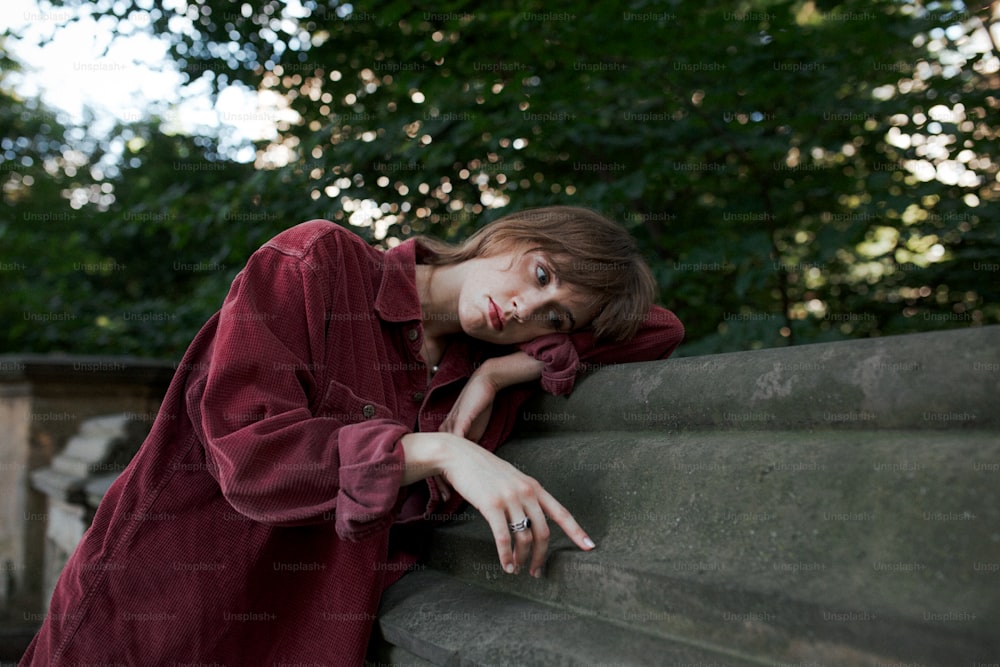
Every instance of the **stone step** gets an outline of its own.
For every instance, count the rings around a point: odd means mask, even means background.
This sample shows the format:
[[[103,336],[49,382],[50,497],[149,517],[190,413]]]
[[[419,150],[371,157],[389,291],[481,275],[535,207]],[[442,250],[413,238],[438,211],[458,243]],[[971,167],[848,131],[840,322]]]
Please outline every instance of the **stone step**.
[[[868,430],[887,428],[912,428],[934,430],[1000,428],[997,399],[1000,394],[1000,325],[965,329],[674,359],[668,361],[608,366],[579,380],[571,398],[541,396],[529,403],[523,413],[522,431],[574,431],[712,429],[754,430],[828,428]]]
[[[69,439],[63,451],[52,460],[51,469],[69,477],[82,479],[96,473],[120,473],[144,439],[150,425],[138,419],[133,415],[125,413],[87,419],[82,424],[78,434]]]
[[[947,666],[960,656],[969,664],[1000,655],[994,620],[1000,617],[1000,596],[983,594],[983,587],[995,587],[1000,565],[1000,439],[988,431],[951,431],[945,441],[937,431],[829,431],[748,433],[730,431],[553,433],[514,440],[500,450],[501,456],[542,482],[593,536],[600,548],[588,554],[579,551],[558,531],[543,581],[501,574],[489,528],[477,515],[436,530],[429,566],[468,582],[576,608],[665,637],[690,636],[748,653],[788,661],[813,658],[826,665],[833,651],[847,664],[889,664],[904,659]]]
[[[383,596],[378,623],[381,640],[418,659],[417,665],[461,665],[470,667],[543,665],[548,666],[605,665],[647,667],[663,667],[673,665],[732,667],[769,664],[744,657],[732,652],[647,633],[624,622],[613,622],[575,610],[555,606],[470,584],[431,570],[419,570],[406,575]]]
[[[121,458],[114,456],[118,441],[114,436],[96,434],[92,435],[76,435],[70,439],[64,451],[53,459],[52,468],[61,473],[80,478],[85,478],[93,472],[100,472],[102,466],[116,465],[108,462],[112,458]],[[116,464],[119,471],[125,466],[121,463]]]
[[[79,435],[101,438],[112,438],[125,435],[133,418],[127,414],[115,414],[90,418],[83,421],[80,426]]]

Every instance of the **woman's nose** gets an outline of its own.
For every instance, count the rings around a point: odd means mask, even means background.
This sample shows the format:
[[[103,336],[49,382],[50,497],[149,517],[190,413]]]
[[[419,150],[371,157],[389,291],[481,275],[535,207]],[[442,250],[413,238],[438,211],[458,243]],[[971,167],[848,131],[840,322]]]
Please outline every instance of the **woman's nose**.
[[[528,297],[523,297],[515,300],[515,319],[521,322],[530,322],[535,318],[539,310],[541,304],[541,300]]]

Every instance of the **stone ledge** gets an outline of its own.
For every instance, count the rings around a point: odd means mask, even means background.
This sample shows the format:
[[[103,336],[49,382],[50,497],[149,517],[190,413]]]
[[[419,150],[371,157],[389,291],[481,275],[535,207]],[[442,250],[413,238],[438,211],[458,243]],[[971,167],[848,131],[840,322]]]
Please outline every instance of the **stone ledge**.
[[[90,511],[94,510],[103,495],[92,499],[86,490],[95,476],[105,478],[110,471],[116,476],[128,463],[149,431],[150,423],[126,414],[95,417],[83,421],[77,434],[70,438],[62,452],[53,458],[50,466],[32,472],[32,481],[35,488],[49,496],[68,503],[87,505]]]
[[[566,635],[572,637],[583,620],[633,632],[655,642],[679,643],[707,650],[706,665],[738,664],[835,666],[988,664],[999,655],[1000,578],[1000,422],[994,406],[1000,391],[1000,326],[683,359],[603,368],[583,379],[570,399],[547,397],[530,402],[515,438],[501,448],[499,455],[538,480],[573,513],[599,544],[595,552],[581,553],[556,528],[543,580],[501,573],[489,528],[475,511],[434,531],[427,568],[408,574],[387,592],[380,622],[389,646],[433,664],[570,664],[663,665],[660,654],[568,650],[559,640],[517,657],[480,650],[499,643],[494,628],[511,622],[509,609],[490,595],[513,596],[566,616]],[[466,597],[481,600],[458,633],[444,634],[403,615],[445,613],[455,590],[467,590]],[[925,414],[973,414],[972,420],[925,418]],[[616,647],[615,633],[584,625]],[[726,418],[726,414],[772,416],[766,419]]]
[[[946,430],[1000,428],[1000,410],[996,410],[996,397],[1000,395],[1000,326],[985,327],[769,349],[604,367],[580,379],[570,398],[543,396],[531,401],[522,414],[522,431],[678,430],[704,428],[750,430],[825,428],[854,429],[910,428]]]
[[[31,478],[34,489],[47,496],[47,517],[45,537],[44,570],[41,583],[45,592],[44,600],[48,600],[61,570],[91,523],[96,509],[107,490],[139,448],[150,428],[150,422],[132,413],[123,413],[90,418],[82,422],[77,434],[71,437],[62,452],[53,458],[51,465],[32,471]]]
[[[593,433],[571,433],[515,440],[500,450],[503,457],[538,479],[568,508],[600,545],[593,553],[580,553],[557,529],[543,581],[501,574],[489,529],[479,516],[436,529],[428,566],[470,583],[595,613],[665,636],[690,635],[790,663],[811,651],[820,664],[875,664],[823,662],[833,648],[887,663],[905,659],[946,666],[957,655],[981,660],[1000,647],[992,633],[1000,613],[1000,597],[983,593],[998,575],[975,566],[997,562],[995,532],[1000,522],[1000,495],[993,472],[984,474],[963,463],[963,454],[976,450],[1000,458],[1000,442],[991,434],[960,432],[958,441],[941,450],[940,433],[832,432],[812,434],[814,443],[828,441],[801,453],[792,467],[780,464],[780,450],[801,443],[798,432],[771,433],[767,444],[730,431],[675,434],[676,445],[662,445],[654,433]],[[927,463],[918,471],[875,468],[873,461],[897,461],[898,454]],[[683,463],[697,450],[707,451],[696,469],[674,468],[672,461]],[[881,438],[868,457],[857,455],[868,435]],[[565,461],[568,451],[585,463],[575,469]],[[601,454],[608,465],[600,469],[589,466]]]
[[[80,378],[87,378],[91,383],[96,379],[117,384],[137,384],[166,387],[174,375],[176,364],[162,360],[128,356],[34,354],[2,354],[0,358],[0,383],[11,383],[21,381],[44,381],[71,382]]]
[[[487,666],[492,665],[626,665],[645,664],[670,665],[707,665],[746,666],[763,664],[727,651],[648,634],[638,630],[506,593],[488,590],[460,582],[434,571],[419,571],[408,574],[383,597],[379,625],[383,640],[435,665]]]

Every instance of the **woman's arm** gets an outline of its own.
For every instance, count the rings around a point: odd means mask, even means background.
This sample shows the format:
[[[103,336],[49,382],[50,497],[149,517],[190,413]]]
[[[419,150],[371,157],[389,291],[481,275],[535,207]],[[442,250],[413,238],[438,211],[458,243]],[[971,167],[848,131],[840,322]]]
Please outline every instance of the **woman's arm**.
[[[265,247],[254,254],[235,281],[218,315],[209,356],[200,361],[206,370],[187,390],[188,409],[205,450],[207,468],[216,478],[225,497],[237,512],[257,521],[280,526],[335,521],[337,533],[347,539],[360,540],[392,524],[392,511],[399,497],[403,463],[399,439],[411,430],[380,406],[366,415],[362,400],[345,388],[320,387],[318,373],[331,362],[323,356],[330,304],[325,296],[335,277],[317,267],[323,266]],[[325,394],[337,400],[336,407],[317,412],[319,398]]]
[[[487,427],[497,393],[504,388],[541,379],[543,387],[553,393],[569,393],[577,373],[586,362],[615,363],[667,358],[683,339],[683,327],[673,312],[654,306],[639,332],[630,342],[597,345],[590,334],[557,334],[523,344],[517,352],[487,360],[471,376],[441,427],[442,434],[419,433],[403,436],[402,441],[406,459],[404,484],[435,477],[444,501],[449,500],[449,485],[482,513],[491,526],[502,565],[508,572],[524,563],[533,542],[531,574],[539,577],[550,533],[544,523],[546,514],[558,523],[581,549],[592,549],[594,544],[569,513],[533,479],[470,440],[478,441]],[[532,519],[532,530],[514,534],[515,547],[511,550],[511,538],[506,523],[520,520],[523,516]]]
[[[557,395],[571,393],[578,372],[592,364],[609,364],[664,359],[670,356],[684,338],[684,327],[674,313],[661,307],[653,306],[638,333],[630,341],[598,344],[591,333],[555,334],[542,337],[521,345],[517,352],[489,359],[473,373],[440,429],[477,441],[482,437],[490,417],[493,401],[500,390],[514,385],[541,379],[543,389]]]
[[[470,377],[440,429],[466,438],[478,442],[486,429],[496,395],[501,389],[518,384],[537,380],[542,376],[545,363],[520,350],[508,355],[487,359]]]
[[[540,577],[547,550],[550,533],[546,519],[552,519],[582,550],[591,550],[596,546],[567,510],[534,479],[475,443],[452,433],[410,433],[401,438],[405,462],[402,484],[410,484],[429,477],[440,476],[483,515],[492,530],[501,565],[507,573],[515,573],[531,558],[529,570],[533,577]],[[530,519],[530,529],[512,533],[508,524],[525,519]]]
[[[631,340],[614,342],[599,342],[590,331],[583,331],[568,335],[556,334],[542,337],[520,347],[532,355],[547,362],[542,378],[542,389],[557,396],[571,393],[579,372],[592,366],[668,359],[684,338],[684,328],[678,317],[670,310],[654,305],[645,317],[637,334]]]

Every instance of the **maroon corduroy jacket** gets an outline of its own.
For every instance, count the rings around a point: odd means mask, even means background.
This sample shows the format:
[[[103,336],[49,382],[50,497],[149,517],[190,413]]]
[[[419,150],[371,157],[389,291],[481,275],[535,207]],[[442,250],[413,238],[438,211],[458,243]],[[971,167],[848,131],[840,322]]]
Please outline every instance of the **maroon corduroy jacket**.
[[[137,455],[108,491],[87,533],[61,574],[44,624],[21,661],[22,666],[216,664],[233,666],[291,664],[361,665],[382,591],[420,557],[420,528],[462,506],[461,497],[442,503],[434,481],[401,487],[403,452],[398,440],[409,431],[437,431],[470,374],[484,359],[513,351],[467,338],[450,343],[430,386],[419,354],[423,336],[413,268],[424,252],[413,240],[382,253],[346,229],[325,221],[310,221],[281,233],[256,252],[235,280],[222,307],[198,333],[180,363],[150,433]],[[612,363],[666,358],[680,343],[684,329],[672,312],[654,307],[638,336],[627,344],[595,347],[590,334],[552,334],[520,347],[546,364],[541,388],[555,394],[569,393],[581,362]],[[529,383],[499,393],[481,445],[492,451],[509,435],[520,406],[534,389]]]

